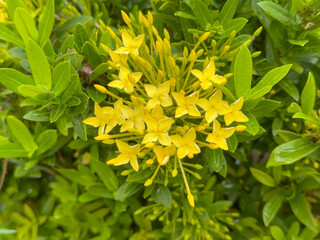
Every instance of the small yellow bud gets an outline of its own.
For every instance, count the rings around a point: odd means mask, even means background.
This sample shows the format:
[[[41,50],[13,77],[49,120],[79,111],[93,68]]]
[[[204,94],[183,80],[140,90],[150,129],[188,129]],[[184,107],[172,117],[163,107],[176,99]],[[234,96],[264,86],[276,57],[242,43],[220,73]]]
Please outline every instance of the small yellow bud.
[[[105,45],[101,43],[100,44],[101,48],[105,51],[103,52],[109,53],[110,49],[110,48]]]
[[[129,175],[132,171],[133,170],[125,170],[121,172],[121,176],[125,176]]]
[[[203,34],[199,39],[200,42],[203,42],[204,41],[209,37],[210,33],[211,32],[207,32]]]
[[[186,59],[188,55],[188,49],[185,47],[184,46],[183,55]]]
[[[292,125],[294,128],[297,128],[298,124],[297,126],[297,123],[293,122]]]
[[[143,18],[144,17],[141,11],[139,11],[138,16],[138,20],[140,25],[142,25],[144,23]]]
[[[254,32],[253,37],[258,37],[256,36],[260,35],[261,31],[262,31],[262,27],[260,27]]]
[[[148,159],[146,162],[146,164],[150,166],[151,165],[155,162],[154,161],[153,159]]]
[[[182,128],[184,128],[184,130],[188,131],[189,130],[189,126],[186,125]]]
[[[166,49],[168,52],[171,51],[171,46],[169,40],[165,38],[164,41],[164,45]]]
[[[144,65],[145,64],[145,60],[139,56],[136,57],[136,58],[139,63],[139,64]]]
[[[165,77],[164,72],[162,70],[158,70],[158,78],[161,79]]]
[[[194,157],[195,156],[191,153],[188,153],[187,157],[188,155],[188,159],[189,157],[190,159]]]
[[[152,180],[151,178],[147,180],[144,184],[145,187],[146,185],[146,187],[151,185],[153,182],[153,178]]]
[[[192,86],[192,89],[195,89],[199,87],[201,82],[200,81],[196,81]]]
[[[134,104],[138,105],[139,103],[138,99],[134,96],[132,95],[131,94],[130,99]]]
[[[313,164],[314,168],[318,169],[319,167],[319,163],[318,162],[314,162]]]
[[[110,34],[113,39],[116,39],[117,37],[113,30],[109,27],[107,25],[107,30],[108,30]]]
[[[166,28],[164,28],[164,35],[167,40],[170,40],[170,36]]]
[[[121,9],[121,14],[123,19],[125,23],[129,26],[131,23],[129,16],[123,11]]]
[[[261,51],[257,51],[256,53],[255,51],[252,55],[252,58],[258,57],[261,53]]]
[[[107,93],[107,89],[103,86],[102,85],[94,84],[94,87],[99,91],[103,93]]]
[[[229,44],[228,46],[227,44],[224,48],[224,51],[228,51],[230,48]]]
[[[151,148],[156,144],[153,142],[147,142],[149,143],[145,144],[145,147],[147,148]]]
[[[101,135],[94,137],[96,141],[97,140],[106,140],[110,138],[110,135],[108,134],[104,134],[102,135]]]
[[[201,132],[205,130],[206,128],[203,126],[199,126],[198,125],[197,130]]]
[[[151,12],[149,10],[147,14],[148,21],[150,25],[153,25],[153,17]]]
[[[212,149],[218,149],[218,146],[216,144],[212,143],[210,145],[209,143],[209,148]]]
[[[195,206],[194,202],[194,198],[192,194],[190,192],[187,196],[188,201],[190,205],[190,206],[194,207]]]
[[[148,21],[143,15],[143,22],[146,28],[150,28],[148,27],[150,26]]]
[[[163,50],[161,45],[159,41],[156,41],[156,49],[159,54],[161,54]]]
[[[194,168],[199,170],[203,168],[203,166],[199,164],[194,164],[193,166]]]
[[[228,79],[229,78],[233,76],[233,73],[227,73],[229,74],[225,74],[224,77]]]
[[[190,53],[189,58],[191,62],[195,62],[197,58],[196,54],[194,50],[193,49]]]
[[[173,87],[175,86],[176,82],[175,78],[171,77],[170,80],[170,86]]]
[[[172,69],[173,68],[175,67],[175,59],[174,58],[170,56],[169,58],[169,62]]]
[[[242,125],[238,125],[237,127],[236,125],[236,131],[241,132],[245,130],[246,130],[246,126]]]
[[[115,143],[115,140],[111,139],[106,139],[108,140],[104,140],[103,143],[106,144],[110,145]]]
[[[270,95],[273,95],[277,92],[275,90],[271,90],[270,93]]]
[[[172,177],[176,177],[178,173],[177,169],[173,169],[172,173]]]
[[[197,51],[196,55],[198,59],[201,55],[202,57],[202,55],[204,51],[204,49],[199,49],[201,50]]]
[[[152,31],[154,35],[158,37],[159,36],[158,31],[153,25],[152,27]]]
[[[141,129],[136,132],[140,135],[143,135],[144,131],[144,130]]]

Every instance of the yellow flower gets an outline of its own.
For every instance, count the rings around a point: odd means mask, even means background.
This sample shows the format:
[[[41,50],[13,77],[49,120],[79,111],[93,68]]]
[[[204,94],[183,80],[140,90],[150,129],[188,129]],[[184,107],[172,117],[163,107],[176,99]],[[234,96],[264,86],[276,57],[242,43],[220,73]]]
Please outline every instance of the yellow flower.
[[[114,103],[114,108],[111,114],[110,115],[110,119],[105,130],[105,133],[109,133],[117,124],[119,125],[123,124],[124,120],[124,118],[121,113],[122,107],[123,107],[123,103],[122,99],[119,99],[118,101]]]
[[[163,148],[163,147],[158,145],[153,147],[153,150],[155,153],[158,161],[161,166],[166,165],[169,160],[170,156],[174,154],[175,152],[175,147],[172,145],[168,147]]]
[[[217,90],[209,99],[209,100],[203,98],[198,100],[197,105],[201,107],[206,113],[205,112],[205,117],[207,122],[210,123],[215,119],[216,119],[218,115],[224,115],[230,112],[231,112],[231,108],[229,107],[227,102],[222,100],[222,92],[221,90]]]
[[[143,144],[146,144],[150,142],[154,142],[158,140],[160,144],[166,146],[170,146],[171,144],[170,138],[168,132],[174,122],[173,119],[169,118],[158,120],[158,121],[152,118],[149,117],[144,120],[147,124],[147,130],[148,132],[144,137],[142,141]]]
[[[231,112],[224,115],[224,119],[227,126],[231,124],[233,121],[240,122],[247,122],[249,119],[239,110],[242,108],[243,102],[243,97],[241,97],[235,102],[230,105],[231,111]]]
[[[130,163],[134,170],[137,171],[139,170],[139,167],[137,159],[137,154],[139,154],[140,150],[140,146],[139,144],[132,146],[130,146],[126,143],[122,141],[118,140],[115,141],[120,152],[121,153],[117,157],[112,159],[107,162],[107,164],[111,164],[117,166],[121,165],[126,164],[130,161]]]
[[[110,122],[112,114],[114,113],[114,109],[111,107],[103,107],[101,108],[96,102],[95,105],[94,113],[96,117],[91,117],[84,120],[83,121],[84,124],[90,125],[94,127],[99,127],[98,134],[99,135],[101,135],[105,133],[105,126]]]
[[[144,39],[144,34],[141,35],[133,39],[127,31],[123,31],[122,34],[122,39],[124,47],[121,47],[115,50],[115,53],[122,54],[134,54],[132,55],[136,56],[139,54],[139,50],[138,50],[142,43]]]
[[[118,54],[111,50],[110,49],[109,53],[113,63],[118,67],[120,67],[122,65],[127,61],[128,57],[128,55],[124,54]]]
[[[192,158],[194,154],[197,154],[201,152],[200,148],[198,146],[195,142],[196,137],[196,133],[194,128],[191,128],[183,137],[179,135],[175,135],[171,136],[170,137],[171,140],[178,149],[177,152],[178,158],[181,159],[187,156],[190,158]]]
[[[190,96],[185,96],[185,92],[184,91],[180,91],[180,93],[174,92],[172,93],[177,103],[178,107],[176,108],[175,117],[176,118],[178,118],[186,114],[188,114],[192,116],[202,116],[196,107],[196,103],[198,99],[198,92],[195,92],[189,95]]]
[[[140,79],[142,75],[142,73],[140,72],[130,73],[130,70],[123,66],[120,67],[119,78],[121,80],[115,80],[109,83],[108,86],[120,89],[124,89],[125,92],[129,94],[130,94],[133,92],[134,86]]]
[[[151,109],[155,107],[158,104],[164,107],[168,107],[172,105],[173,103],[171,99],[168,94],[169,94],[170,88],[170,81],[165,81],[167,82],[162,83],[158,88],[154,86],[149,84],[145,84],[144,86],[147,94],[150,99],[147,104],[147,108]]]
[[[226,78],[223,77],[216,74],[215,73],[215,67],[214,62],[215,61],[211,60],[207,67],[202,72],[199,70],[195,69],[191,71],[192,74],[197,78],[198,78],[201,83],[200,84],[201,87],[205,90],[209,88],[212,84],[213,83],[220,84],[218,85],[223,85],[227,82]]]
[[[121,109],[122,116],[126,119],[125,120],[122,125],[120,131],[120,132],[124,132],[134,128],[138,130],[138,131],[142,131],[145,129],[144,118],[144,109],[142,105],[135,105],[133,109],[128,106],[124,105],[123,106]]]
[[[218,147],[224,150],[228,150],[228,146],[226,140],[228,138],[234,133],[235,129],[234,127],[226,128],[221,128],[221,126],[219,122],[215,119],[213,125],[213,132],[209,134],[207,138],[206,139],[208,142],[216,144],[217,146]]]
[[[148,112],[146,113],[146,117],[151,118],[157,121],[168,118],[163,114],[163,109],[158,105],[156,105],[151,112],[151,113]]]

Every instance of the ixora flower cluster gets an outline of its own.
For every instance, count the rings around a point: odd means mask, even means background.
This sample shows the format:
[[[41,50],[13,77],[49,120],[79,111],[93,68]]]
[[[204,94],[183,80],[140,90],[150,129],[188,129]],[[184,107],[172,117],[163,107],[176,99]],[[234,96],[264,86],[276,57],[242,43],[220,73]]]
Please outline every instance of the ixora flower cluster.
[[[188,202],[194,207],[194,198],[190,190],[183,165],[188,166],[187,163],[181,162],[186,158],[192,158],[201,152],[201,148],[221,149],[228,150],[227,139],[237,131],[242,131],[247,128],[243,125],[238,125],[234,122],[245,122],[249,120],[240,110],[243,104],[243,97],[230,104],[223,99],[223,93],[220,89],[227,81],[226,77],[217,75],[213,58],[199,59],[203,53],[203,49],[197,50],[200,44],[207,39],[210,33],[204,33],[189,54],[185,47],[182,58],[172,54],[169,33],[164,28],[164,38],[161,38],[153,24],[153,18],[150,12],[146,18],[140,12],[138,22],[122,12],[123,18],[128,27],[124,29],[120,29],[122,40],[109,28],[110,35],[115,40],[117,47],[114,51],[103,45],[101,46],[109,55],[111,59],[108,63],[118,75],[113,75],[114,79],[108,83],[108,86],[94,85],[96,89],[109,95],[116,100],[113,106],[100,107],[96,102],[94,112],[96,116],[85,119],[84,123],[99,128],[96,140],[100,140],[107,144],[116,144],[120,154],[106,163],[119,166],[130,162],[133,169],[137,172],[141,168],[156,166],[154,174],[145,182],[145,186],[151,185],[162,166],[170,165],[169,170],[174,178],[178,173],[178,163],[186,186]],[[118,89],[119,95],[112,92],[110,88]],[[137,37],[136,32],[141,33]]]

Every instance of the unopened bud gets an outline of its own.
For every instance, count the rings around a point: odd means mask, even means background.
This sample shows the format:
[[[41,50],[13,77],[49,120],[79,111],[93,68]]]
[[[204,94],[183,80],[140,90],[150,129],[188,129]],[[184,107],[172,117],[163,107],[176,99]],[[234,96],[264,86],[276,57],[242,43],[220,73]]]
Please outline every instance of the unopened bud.
[[[107,89],[105,87],[98,84],[94,84],[94,87],[99,91],[103,93],[107,93]]]
[[[233,73],[227,73],[229,74],[225,74],[224,77],[227,79],[233,76]]]
[[[164,43],[164,45],[167,51],[171,51],[171,46],[169,40],[165,38],[163,41]]]
[[[245,130],[246,130],[246,126],[244,125],[240,125],[236,126],[236,131],[241,132]]]
[[[146,164],[150,166],[151,165],[155,162],[154,161],[153,159],[150,159],[146,161]]]
[[[170,36],[166,28],[164,28],[164,35],[167,40],[170,40]]]
[[[203,126],[198,126],[197,129],[198,131],[203,132],[206,128]]]
[[[125,23],[129,26],[131,23],[129,16],[123,11],[121,9],[121,14],[123,19]]]
[[[202,54],[203,54],[204,50],[205,49],[199,49],[201,50],[197,51],[196,55],[198,59]]]
[[[96,141],[97,140],[106,140],[110,138],[110,135],[108,134],[104,134],[102,135],[101,135],[94,137]]]
[[[187,155],[189,159],[190,157],[190,159],[194,157],[195,156],[191,153],[188,153]]]
[[[194,50],[193,49],[190,53],[189,58],[192,63],[196,61],[197,57],[197,56]]]
[[[224,51],[228,51],[230,48],[229,44],[228,46],[227,44],[224,48]]]
[[[147,14],[148,21],[150,25],[153,25],[153,17],[151,12],[149,10]]]
[[[170,80],[170,86],[173,87],[176,85],[176,81],[175,78],[171,77]]]
[[[115,140],[111,139],[106,139],[108,140],[104,140],[103,143],[106,144],[110,145],[115,143]]]
[[[196,81],[192,86],[193,89],[195,89],[199,87],[201,83],[200,81]]]
[[[203,42],[204,41],[209,37],[210,33],[211,32],[207,32],[203,34],[199,39],[200,42]]]
[[[261,51],[257,51],[256,53],[255,51],[252,55],[252,58],[258,57],[261,53]]]
[[[177,169],[174,169],[172,172],[172,177],[176,177],[178,173]]]
[[[144,65],[145,64],[145,60],[139,56],[136,57],[136,58],[139,63],[139,64]]]
[[[188,201],[190,205],[190,206],[194,207],[195,206],[194,202],[194,198],[192,194],[190,192],[187,196]]]
[[[113,30],[109,27],[107,27],[108,32],[109,30],[110,36],[114,39],[118,38],[117,37]]]
[[[156,48],[158,53],[161,54],[163,50],[161,45],[159,41],[156,41]]]
[[[146,187],[151,185],[153,182],[153,178],[152,180],[151,178],[147,180],[144,184],[145,187],[146,185]]]
[[[253,36],[255,37],[259,36],[262,30],[262,27],[260,27],[254,32]]]
[[[125,176],[129,175],[132,171],[133,170],[125,170],[121,172],[121,176]]]
[[[185,47],[184,46],[183,55],[186,59],[188,55],[188,49]]]
[[[319,163],[318,162],[314,162],[313,164],[314,168],[318,169],[319,167]]]
[[[147,148],[151,148],[156,144],[154,142],[149,142],[145,144],[145,147]]]

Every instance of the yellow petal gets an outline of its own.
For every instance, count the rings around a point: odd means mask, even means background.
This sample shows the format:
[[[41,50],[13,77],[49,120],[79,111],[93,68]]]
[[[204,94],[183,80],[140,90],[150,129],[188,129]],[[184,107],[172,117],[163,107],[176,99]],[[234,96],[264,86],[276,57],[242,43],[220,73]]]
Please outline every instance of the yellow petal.
[[[101,121],[104,117],[104,114],[101,107],[100,107],[98,103],[95,102],[94,113],[98,119],[99,118]]]
[[[201,150],[197,144],[195,143],[193,143],[189,145],[190,152],[194,154],[197,154],[201,152]]]
[[[130,158],[131,157],[127,154],[121,154],[119,155],[115,158],[108,161],[107,160],[107,164],[111,164],[117,166],[121,165],[126,164],[129,162]]]
[[[145,84],[144,86],[147,94],[149,96],[147,97],[153,98],[158,96],[158,89],[154,86],[149,84]]]
[[[213,106],[219,103],[222,99],[223,95],[221,90],[219,88],[209,99],[210,104]]]
[[[228,138],[235,132],[235,128],[233,127],[229,128],[222,128],[221,131],[221,138]]]
[[[158,87],[158,91],[160,95],[167,95],[169,93],[170,89],[170,81],[167,81],[163,83]]]
[[[170,136],[170,138],[174,145],[178,148],[180,148],[183,144],[183,140],[182,136],[178,135],[174,135]]]
[[[174,98],[177,103],[178,106],[184,106],[185,104],[185,97],[183,93],[181,93],[173,92],[172,94]]]
[[[131,47],[135,48],[139,48],[141,45],[144,39],[144,34],[143,34],[139,36],[134,39],[132,43]]]
[[[165,146],[169,146],[171,145],[171,141],[167,132],[165,133],[164,133],[159,134],[158,138],[159,137],[158,141],[159,139],[159,143]]]
[[[199,70],[195,69],[194,68],[191,72],[193,75],[201,81],[204,77],[203,73]]]
[[[134,154],[130,159],[130,163],[134,170],[137,171],[139,170],[139,166],[138,163],[137,158]]]
[[[123,89],[125,86],[122,81],[118,80],[113,80],[115,81],[112,81],[107,85],[114,88]]]
[[[122,40],[125,47],[130,47],[133,41],[132,37],[130,35],[127,31],[122,31]]]
[[[202,99],[198,99],[197,104],[199,106],[204,110],[207,111],[211,108],[211,105],[207,99],[201,98]]]
[[[158,135],[155,133],[147,133],[144,137],[142,141],[143,144],[145,144],[149,142],[153,142],[158,140]]]
[[[233,114],[235,121],[240,122],[246,122],[250,120],[240,111],[235,111],[237,112],[233,112]]]
[[[131,74],[131,77],[132,75],[135,81],[136,84],[140,79],[142,77],[142,73],[140,72],[135,72]]]
[[[121,47],[117,49],[114,51],[114,52],[118,54],[129,54],[129,49],[126,47]]]
[[[84,120],[83,119],[83,123],[88,124],[86,125],[90,125],[94,127],[98,127],[100,125],[101,121],[101,120],[96,117],[92,117],[88,118]]]
[[[225,85],[227,81],[228,80],[224,77],[217,75],[215,75],[211,77],[210,80],[215,83],[221,85]]]
[[[159,126],[159,131],[162,132],[166,132],[170,129],[172,124],[174,123],[174,120],[170,118],[169,119],[165,119],[161,120],[158,122]]]
[[[206,90],[213,85],[212,84],[208,79],[207,81],[206,79],[200,83],[200,85],[202,88],[202,89]]]
[[[231,113],[226,114],[224,116],[224,120],[227,126],[231,124],[234,120],[233,114]]]
[[[204,76],[206,77],[210,77],[215,74],[215,68],[214,61],[210,61],[210,62],[206,68],[205,70],[204,68]]]
[[[173,103],[169,95],[163,95],[159,97],[161,105],[164,107],[168,107],[172,105]]]
[[[217,142],[217,138],[214,134],[210,133],[210,135],[209,133],[206,139],[206,141],[212,143],[216,143]]]
[[[188,132],[183,136],[183,141],[186,143],[190,143],[195,141],[196,137],[196,133],[194,128],[190,128]]]
[[[131,151],[132,151],[130,146],[126,143],[122,141],[118,140],[116,140],[116,144],[118,148],[121,153],[131,153]]]
[[[242,108],[243,104],[243,97],[240,98],[235,102],[230,105],[230,107],[233,111],[238,110],[240,110]]]
[[[185,147],[180,147],[182,148],[178,148],[177,153],[178,158],[181,159],[185,157],[190,152],[189,148]]]
[[[124,80],[128,78],[128,74],[130,74],[130,70],[127,68],[123,66],[120,67],[119,76],[120,80]]]
[[[201,115],[197,108],[195,108],[197,107],[193,105],[191,106],[190,106],[187,108],[188,112],[189,115],[194,116],[201,116]]]
[[[224,150],[228,150],[228,148],[227,144],[226,139],[222,138],[219,138],[216,143],[218,147]]]
[[[215,119],[216,119],[218,115],[216,110],[214,108],[210,108],[212,109],[208,109],[210,110],[206,112],[205,117],[207,122],[210,123]]]
[[[177,107],[176,110],[175,114],[175,118],[178,118],[188,113],[188,110],[184,107]]]

